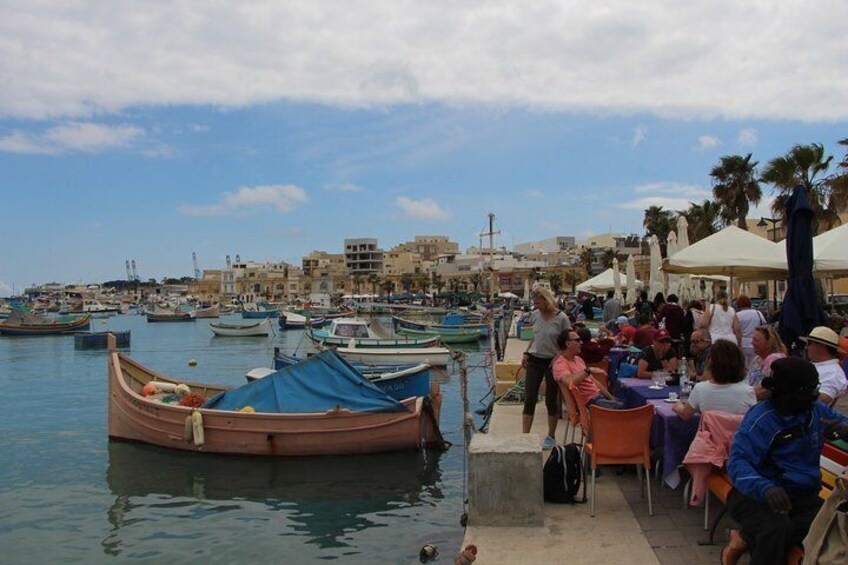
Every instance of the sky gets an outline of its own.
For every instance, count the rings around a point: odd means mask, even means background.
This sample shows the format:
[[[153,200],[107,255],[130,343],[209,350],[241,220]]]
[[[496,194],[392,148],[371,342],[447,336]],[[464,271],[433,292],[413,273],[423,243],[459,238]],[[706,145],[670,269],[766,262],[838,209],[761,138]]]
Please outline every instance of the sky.
[[[502,246],[559,235],[587,236],[608,231],[642,233],[643,210],[653,204],[679,210],[711,196],[710,170],[723,155],[752,153],[761,166],[799,143],[820,143],[839,159],[845,151],[836,142],[848,137],[848,3],[841,1],[655,1],[449,1],[131,2],[0,0],[0,297],[34,283],[100,281],[125,278],[125,260],[134,259],[142,279],[193,275],[191,254],[196,251],[201,268],[222,268],[226,255],[258,261],[295,262],[313,250],[341,252],[345,237],[376,237],[384,249],[424,234],[448,235],[463,247],[476,244],[493,211]],[[771,188],[764,186],[765,202],[750,215],[767,214]]]

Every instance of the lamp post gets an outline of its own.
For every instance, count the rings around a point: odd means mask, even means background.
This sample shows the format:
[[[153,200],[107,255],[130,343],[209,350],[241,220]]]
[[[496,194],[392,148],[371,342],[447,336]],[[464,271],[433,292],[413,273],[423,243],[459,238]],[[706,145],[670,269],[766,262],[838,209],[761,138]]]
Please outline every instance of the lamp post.
[[[760,221],[757,223],[757,227],[765,229],[769,235],[769,239],[776,244],[777,232],[777,224],[782,220],[779,218],[771,218],[761,217]],[[774,311],[777,311],[777,279],[773,279],[773,305]],[[770,222],[771,227],[768,226]]]

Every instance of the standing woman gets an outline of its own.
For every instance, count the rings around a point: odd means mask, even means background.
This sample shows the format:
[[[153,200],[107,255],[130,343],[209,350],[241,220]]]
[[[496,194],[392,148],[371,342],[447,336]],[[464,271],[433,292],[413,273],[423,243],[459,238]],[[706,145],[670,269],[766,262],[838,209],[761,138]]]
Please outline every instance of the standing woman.
[[[758,310],[751,308],[752,304],[750,298],[744,294],[740,294],[737,298],[737,317],[739,321],[741,345],[746,364],[746,370],[750,368],[751,364],[756,356],[752,343],[755,328],[766,325],[766,320],[762,313]]]
[[[722,339],[730,341],[740,345],[741,332],[739,322],[735,309],[729,305],[727,293],[720,289],[716,295],[716,302],[708,308],[702,320],[702,327],[709,330],[713,344]]]
[[[541,383],[545,380],[545,403],[548,419],[548,433],[543,442],[543,449],[552,449],[556,442],[554,438],[559,416],[559,388],[553,378],[551,367],[552,360],[559,354],[557,339],[563,331],[571,330],[571,325],[567,316],[556,307],[555,297],[550,290],[539,288],[532,294],[532,301],[535,309],[528,318],[524,325],[533,325],[534,337],[523,357],[522,365],[525,369],[526,390],[522,423],[523,433],[529,433],[532,426]]]

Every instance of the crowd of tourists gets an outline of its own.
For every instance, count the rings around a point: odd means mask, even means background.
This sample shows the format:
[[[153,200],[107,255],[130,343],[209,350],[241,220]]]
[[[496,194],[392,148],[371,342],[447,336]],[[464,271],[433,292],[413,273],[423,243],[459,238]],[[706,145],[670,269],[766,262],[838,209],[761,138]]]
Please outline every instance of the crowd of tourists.
[[[552,292],[540,287],[533,294],[534,309],[525,322],[534,328],[534,337],[524,355],[526,379],[523,432],[530,432],[540,388],[544,381],[548,427],[542,448],[552,448],[562,405],[561,387],[567,388],[582,405],[623,410],[624,404],[607,389],[607,375],[599,366],[614,348],[632,352],[632,378],[651,379],[656,375],[685,371],[696,382],[688,395],[674,405],[674,412],[685,421],[702,412],[715,411],[743,416],[735,433],[727,468],[734,487],[727,501],[729,513],[740,526],[721,555],[724,563],[734,563],[744,551],[751,551],[751,563],[783,563],[794,546],[799,546],[820,506],[821,473],[819,459],[825,438],[848,438],[848,418],[832,408],[848,388],[848,332],[840,319],[837,327],[818,326],[801,339],[805,346],[791,356],[775,328],[744,294],[731,302],[725,291],[718,291],[711,305],[695,300],[681,306],[677,296],[657,294],[651,301],[645,291],[628,309],[610,292],[601,306],[589,298],[562,312]],[[596,306],[601,308],[601,319],[596,319]]]

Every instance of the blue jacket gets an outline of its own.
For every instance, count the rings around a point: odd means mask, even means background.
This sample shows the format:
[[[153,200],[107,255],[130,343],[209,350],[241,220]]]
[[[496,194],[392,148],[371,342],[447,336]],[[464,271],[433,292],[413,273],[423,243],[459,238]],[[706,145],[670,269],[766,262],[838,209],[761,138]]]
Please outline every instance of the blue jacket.
[[[824,439],[822,418],[848,422],[847,418],[836,412],[820,401],[816,402],[810,411],[796,416],[781,416],[767,399],[753,407],[748,411],[735,435],[727,468],[731,481],[736,489],[751,498],[763,501],[765,491],[770,487],[779,486],[790,492],[809,493],[818,493],[821,488],[820,458]]]

